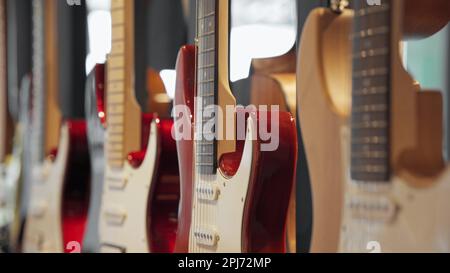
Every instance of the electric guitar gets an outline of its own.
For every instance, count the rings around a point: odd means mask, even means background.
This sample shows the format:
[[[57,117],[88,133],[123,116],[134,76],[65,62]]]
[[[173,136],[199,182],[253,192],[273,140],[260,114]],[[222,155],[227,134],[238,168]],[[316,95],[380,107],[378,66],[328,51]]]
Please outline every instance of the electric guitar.
[[[207,0],[197,0],[197,47],[185,46],[180,51],[177,64],[177,87],[175,101],[175,120],[174,133],[176,137],[181,181],[181,196],[176,252],[286,252],[285,230],[287,213],[295,171],[297,151],[295,122],[290,113],[284,112],[235,111],[236,104],[235,99],[230,90],[228,69],[229,53],[229,1]],[[279,128],[278,145],[273,150],[266,146],[270,140],[263,141],[256,127],[257,123]],[[213,110],[216,103],[224,112],[227,107],[234,109],[227,115]],[[242,123],[239,131],[235,131],[240,119]],[[219,141],[216,136],[222,136]]]
[[[341,10],[339,5],[333,10],[329,8],[317,8],[310,13],[304,26],[299,49],[297,78],[298,110],[312,193],[312,200],[313,218],[310,251],[315,253],[320,252],[333,253],[338,252],[340,227],[343,204],[343,193],[345,169],[343,169],[343,152],[338,135],[347,128],[351,102],[351,43],[349,39],[353,14],[351,10]]]
[[[96,253],[100,251],[99,224],[100,214],[101,198],[103,190],[104,172],[104,167],[105,161],[104,156],[105,118],[104,100],[105,98],[105,69],[103,64],[98,64],[88,76],[86,84],[85,103],[85,110],[87,121],[87,129],[89,148],[91,160],[91,170],[92,174],[90,194],[90,204],[87,227],[83,245],[83,252]]]
[[[349,132],[342,134],[343,146],[347,152],[344,160],[345,170],[349,170],[346,179],[344,208],[339,251],[349,252],[450,252],[450,217],[448,213],[450,206],[450,169],[443,159],[442,140],[442,98],[439,92],[421,91],[419,86],[404,69],[400,49],[400,44],[405,35],[430,34],[445,26],[450,18],[450,2],[441,0],[429,1],[411,1],[399,0],[383,1],[381,6],[369,6],[366,1],[358,0],[355,4],[354,22],[352,31],[353,49],[352,56],[352,115]]]
[[[169,119],[160,119],[154,114],[143,114],[136,101],[135,92],[135,60],[134,25],[135,1],[123,0],[113,0],[111,4],[112,22],[112,48],[106,67],[106,124],[105,157],[106,162],[100,218],[100,239],[102,252],[172,252],[176,235],[179,194],[179,183],[175,141],[172,137],[171,132],[173,121]]]
[[[296,86],[296,52],[294,48],[287,52],[287,53],[277,57],[256,59],[252,60],[252,65],[254,73],[251,77],[251,82],[250,103],[257,106],[264,105],[269,107],[272,105],[278,105],[281,111],[288,111],[294,116],[296,112],[296,95],[297,91]],[[292,190],[288,213],[287,224],[287,251],[291,253],[296,253],[296,220],[296,186],[294,182]]]
[[[57,10],[58,0],[33,0],[33,34],[32,127],[31,135],[32,143],[30,155],[32,172],[30,184],[31,194],[25,226],[23,248],[23,252],[68,252],[81,247],[84,234],[89,198],[90,167],[86,135],[86,123],[81,120],[67,120],[63,121],[57,98],[59,86],[59,51],[58,32],[59,20]],[[85,73],[81,70],[75,73]]]
[[[6,172],[8,161],[7,156],[10,152],[10,148],[11,144],[9,139],[10,131],[8,124],[9,115],[8,111],[7,90],[7,84],[6,41],[6,0],[1,0],[0,3],[0,110],[0,187],[0,252],[7,251],[9,238],[9,225],[12,221],[13,213],[8,205],[8,200],[11,185],[6,181],[7,176]]]

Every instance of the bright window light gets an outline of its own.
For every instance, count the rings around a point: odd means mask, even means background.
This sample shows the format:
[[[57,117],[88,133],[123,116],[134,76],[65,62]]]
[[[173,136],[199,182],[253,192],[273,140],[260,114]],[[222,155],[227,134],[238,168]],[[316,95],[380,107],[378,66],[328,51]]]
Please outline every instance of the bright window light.
[[[296,40],[297,30],[296,0],[232,0],[232,27],[230,41],[230,80],[235,81],[249,77],[251,61],[256,58],[268,58],[282,55],[288,52],[294,45]]]
[[[111,17],[110,12],[101,10],[97,11],[93,11],[89,13],[88,18],[89,45],[90,50],[86,62],[86,70],[88,74],[97,63],[104,63],[106,60],[106,55],[110,52],[111,48]]]
[[[176,71],[174,70],[162,70],[160,73],[162,80],[166,89],[166,92],[169,97],[169,98],[174,99],[175,95],[176,81]]]

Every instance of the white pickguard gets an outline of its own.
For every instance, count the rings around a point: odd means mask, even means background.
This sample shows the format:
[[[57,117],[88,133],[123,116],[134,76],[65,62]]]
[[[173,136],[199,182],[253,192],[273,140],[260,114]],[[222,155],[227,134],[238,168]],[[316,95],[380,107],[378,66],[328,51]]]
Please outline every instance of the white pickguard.
[[[62,232],[62,223],[61,219],[62,213],[61,209],[63,189],[69,151],[70,139],[68,125],[63,125],[61,129],[61,136],[56,159],[53,163],[48,158],[42,165],[33,167],[33,180],[31,184],[31,199],[29,205],[25,229],[23,251],[32,253],[39,252],[53,252],[60,253],[64,251]]]
[[[257,135],[257,130],[251,117],[247,120],[248,128],[243,154],[239,170],[233,178],[227,179],[218,170],[218,174],[210,177],[209,181],[201,180],[213,184],[219,191],[219,195],[217,201],[208,201],[200,200],[197,193],[194,188],[193,206],[192,221],[190,233],[190,239],[189,252],[194,253],[205,252],[228,253],[238,253],[242,252],[242,233],[244,210],[251,173],[251,169],[253,157],[253,140]],[[217,238],[217,243],[213,246],[199,244],[199,240],[195,238],[195,232],[200,229],[207,233],[213,233]],[[194,185],[199,185],[198,177]]]
[[[440,177],[428,188],[415,188],[396,176],[386,186],[367,183],[363,186],[347,178],[345,203],[340,242],[340,252],[347,252],[450,252],[450,168],[447,168]],[[347,136],[341,139],[348,139]]]
[[[140,168],[136,169],[125,163],[123,170],[116,171],[107,166],[106,168],[104,188],[102,199],[100,227],[101,252],[114,252],[145,253],[149,252],[148,244],[147,225],[148,213],[147,209],[149,193],[155,170],[156,164],[156,158],[158,151],[158,134],[156,122],[152,121],[146,156]]]

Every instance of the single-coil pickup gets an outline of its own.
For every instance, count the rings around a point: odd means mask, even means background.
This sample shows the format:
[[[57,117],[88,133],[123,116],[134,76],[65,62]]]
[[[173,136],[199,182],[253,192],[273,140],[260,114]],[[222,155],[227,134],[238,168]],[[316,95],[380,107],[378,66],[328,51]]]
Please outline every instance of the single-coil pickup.
[[[199,183],[196,188],[197,197],[199,200],[212,201],[217,201],[219,197],[220,192],[217,186],[214,185],[209,183]]]
[[[375,221],[384,222],[392,222],[394,219],[397,212],[397,207],[393,201],[388,198],[384,197],[376,196],[357,196],[359,197],[354,197],[348,202],[348,206],[352,214],[352,217],[356,219]]]
[[[106,180],[108,181],[109,187],[112,190],[121,190],[125,189],[126,185],[127,185],[128,181],[127,177],[125,175],[121,175],[115,176],[110,175],[109,177],[108,175]]]
[[[217,244],[219,240],[219,236],[218,236],[217,232],[212,229],[206,228],[195,228],[193,232],[194,237],[197,244],[209,247],[215,247]]]

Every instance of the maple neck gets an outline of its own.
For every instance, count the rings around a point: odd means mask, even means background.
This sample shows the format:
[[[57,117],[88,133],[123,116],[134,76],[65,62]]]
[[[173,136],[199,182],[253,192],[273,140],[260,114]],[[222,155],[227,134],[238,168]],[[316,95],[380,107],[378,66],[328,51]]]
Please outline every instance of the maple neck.
[[[353,180],[368,182],[388,182],[390,177],[390,105],[391,83],[391,41],[392,1],[383,1],[382,6],[369,6],[365,0],[354,1],[355,13],[353,40],[353,74],[352,114],[351,175]]]
[[[211,122],[211,115],[208,115],[208,109],[217,105],[217,65],[218,58],[217,43],[218,43],[217,36],[217,0],[197,0],[197,27],[196,31],[197,47],[197,98],[196,117],[195,121],[196,125],[197,139],[196,143],[197,147],[197,157],[196,164],[199,172],[206,175],[210,174],[214,174],[217,168],[217,142],[215,136],[205,133],[203,129],[208,122]]]
[[[32,37],[33,42],[32,49],[32,70],[33,78],[32,82],[33,90],[32,107],[33,145],[34,152],[33,157],[34,162],[42,160],[47,155],[58,146],[59,140],[60,126],[62,117],[58,100],[59,79],[57,29],[58,24],[57,11],[58,0],[33,0],[32,9],[33,18]]]
[[[106,148],[108,165],[113,168],[121,168],[129,152],[140,150],[141,144],[141,111],[135,97],[134,87],[135,73],[135,65],[134,54],[135,50],[134,39],[134,11],[135,5],[134,1],[126,0],[111,0],[112,29],[112,47],[111,52],[108,58],[107,69],[107,144]]]
[[[6,0],[0,0],[0,112],[0,159],[0,163],[4,161],[6,156],[7,150],[7,115],[7,103],[6,66],[6,14],[5,10],[6,6]]]
[[[44,126],[45,96],[45,73],[44,69],[45,67],[44,60],[45,62],[44,49],[44,2],[40,0],[33,0],[32,5],[32,89],[33,87],[32,96],[32,132],[33,136],[31,140],[33,149],[33,162],[39,161],[44,158],[44,138],[45,130]]]

